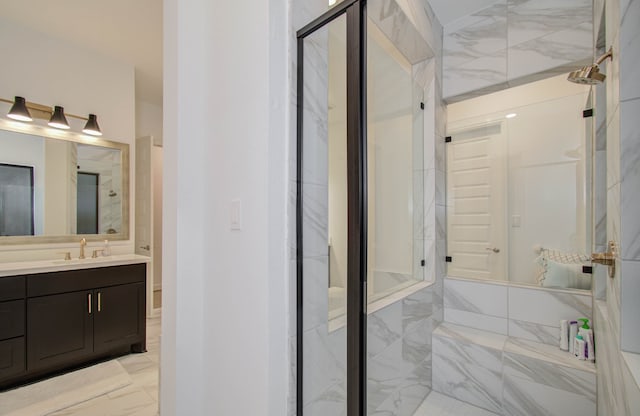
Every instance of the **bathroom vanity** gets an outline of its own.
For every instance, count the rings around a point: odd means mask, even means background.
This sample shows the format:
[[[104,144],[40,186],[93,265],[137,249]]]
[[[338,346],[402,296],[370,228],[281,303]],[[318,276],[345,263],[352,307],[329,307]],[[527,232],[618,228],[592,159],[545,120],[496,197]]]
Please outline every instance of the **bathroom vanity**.
[[[22,270],[12,270],[10,265],[0,265],[0,390],[45,376],[113,356],[134,352],[144,352],[146,331],[146,257],[129,255],[101,261],[73,262],[43,262]]]

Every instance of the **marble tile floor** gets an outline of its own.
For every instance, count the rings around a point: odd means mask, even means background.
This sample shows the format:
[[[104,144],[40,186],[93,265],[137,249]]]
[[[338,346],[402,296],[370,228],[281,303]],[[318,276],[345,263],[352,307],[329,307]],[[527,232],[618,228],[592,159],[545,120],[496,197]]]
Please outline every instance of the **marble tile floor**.
[[[158,383],[160,339],[160,313],[155,316],[147,319],[147,352],[142,354],[130,354],[117,359],[131,377],[132,381],[130,385],[68,408],[47,414],[48,416],[158,416]]]
[[[160,336],[160,313],[155,316],[147,319],[147,352],[143,354],[133,354],[121,357],[117,359],[131,377],[132,381],[130,385],[68,408],[48,413],[47,416],[158,416],[158,383]],[[418,416],[497,416],[493,413],[436,392],[431,392],[413,415]]]
[[[495,413],[476,407],[443,394],[432,391],[425,400],[418,408],[414,414],[414,416],[497,416]]]

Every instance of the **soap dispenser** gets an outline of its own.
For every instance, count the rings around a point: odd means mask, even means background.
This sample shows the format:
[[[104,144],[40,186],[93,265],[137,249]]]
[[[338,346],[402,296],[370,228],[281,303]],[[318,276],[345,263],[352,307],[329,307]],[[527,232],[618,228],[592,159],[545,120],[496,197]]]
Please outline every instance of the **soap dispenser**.
[[[595,355],[594,340],[593,331],[588,324],[589,320],[586,318],[580,318],[579,321],[582,321],[583,325],[579,328],[578,333],[583,338],[585,343],[586,359],[592,362],[596,361],[595,360]]]

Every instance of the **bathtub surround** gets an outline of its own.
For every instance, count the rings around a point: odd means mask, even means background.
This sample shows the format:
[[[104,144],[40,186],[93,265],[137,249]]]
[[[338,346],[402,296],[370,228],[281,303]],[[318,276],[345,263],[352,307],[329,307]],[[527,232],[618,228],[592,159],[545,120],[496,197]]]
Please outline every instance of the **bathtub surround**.
[[[489,6],[446,25],[444,29],[444,98],[449,102],[455,102],[562,73],[592,63],[592,0],[572,0],[554,3],[531,0],[518,1],[512,0],[500,0]]]

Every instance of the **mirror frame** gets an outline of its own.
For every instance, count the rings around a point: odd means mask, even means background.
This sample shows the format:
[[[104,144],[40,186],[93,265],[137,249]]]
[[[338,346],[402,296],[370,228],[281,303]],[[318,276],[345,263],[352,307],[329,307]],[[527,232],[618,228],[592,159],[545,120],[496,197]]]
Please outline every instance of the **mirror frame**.
[[[68,141],[88,145],[93,145],[121,151],[122,181],[122,227],[121,232],[114,234],[82,234],[27,236],[0,236],[0,246],[57,243],[74,243],[83,238],[90,242],[102,241],[106,239],[111,240],[129,240],[130,194],[130,165],[129,144],[111,141],[101,138],[68,131],[60,130],[39,125],[4,119],[0,119],[0,129],[13,132],[38,136],[48,139]]]

